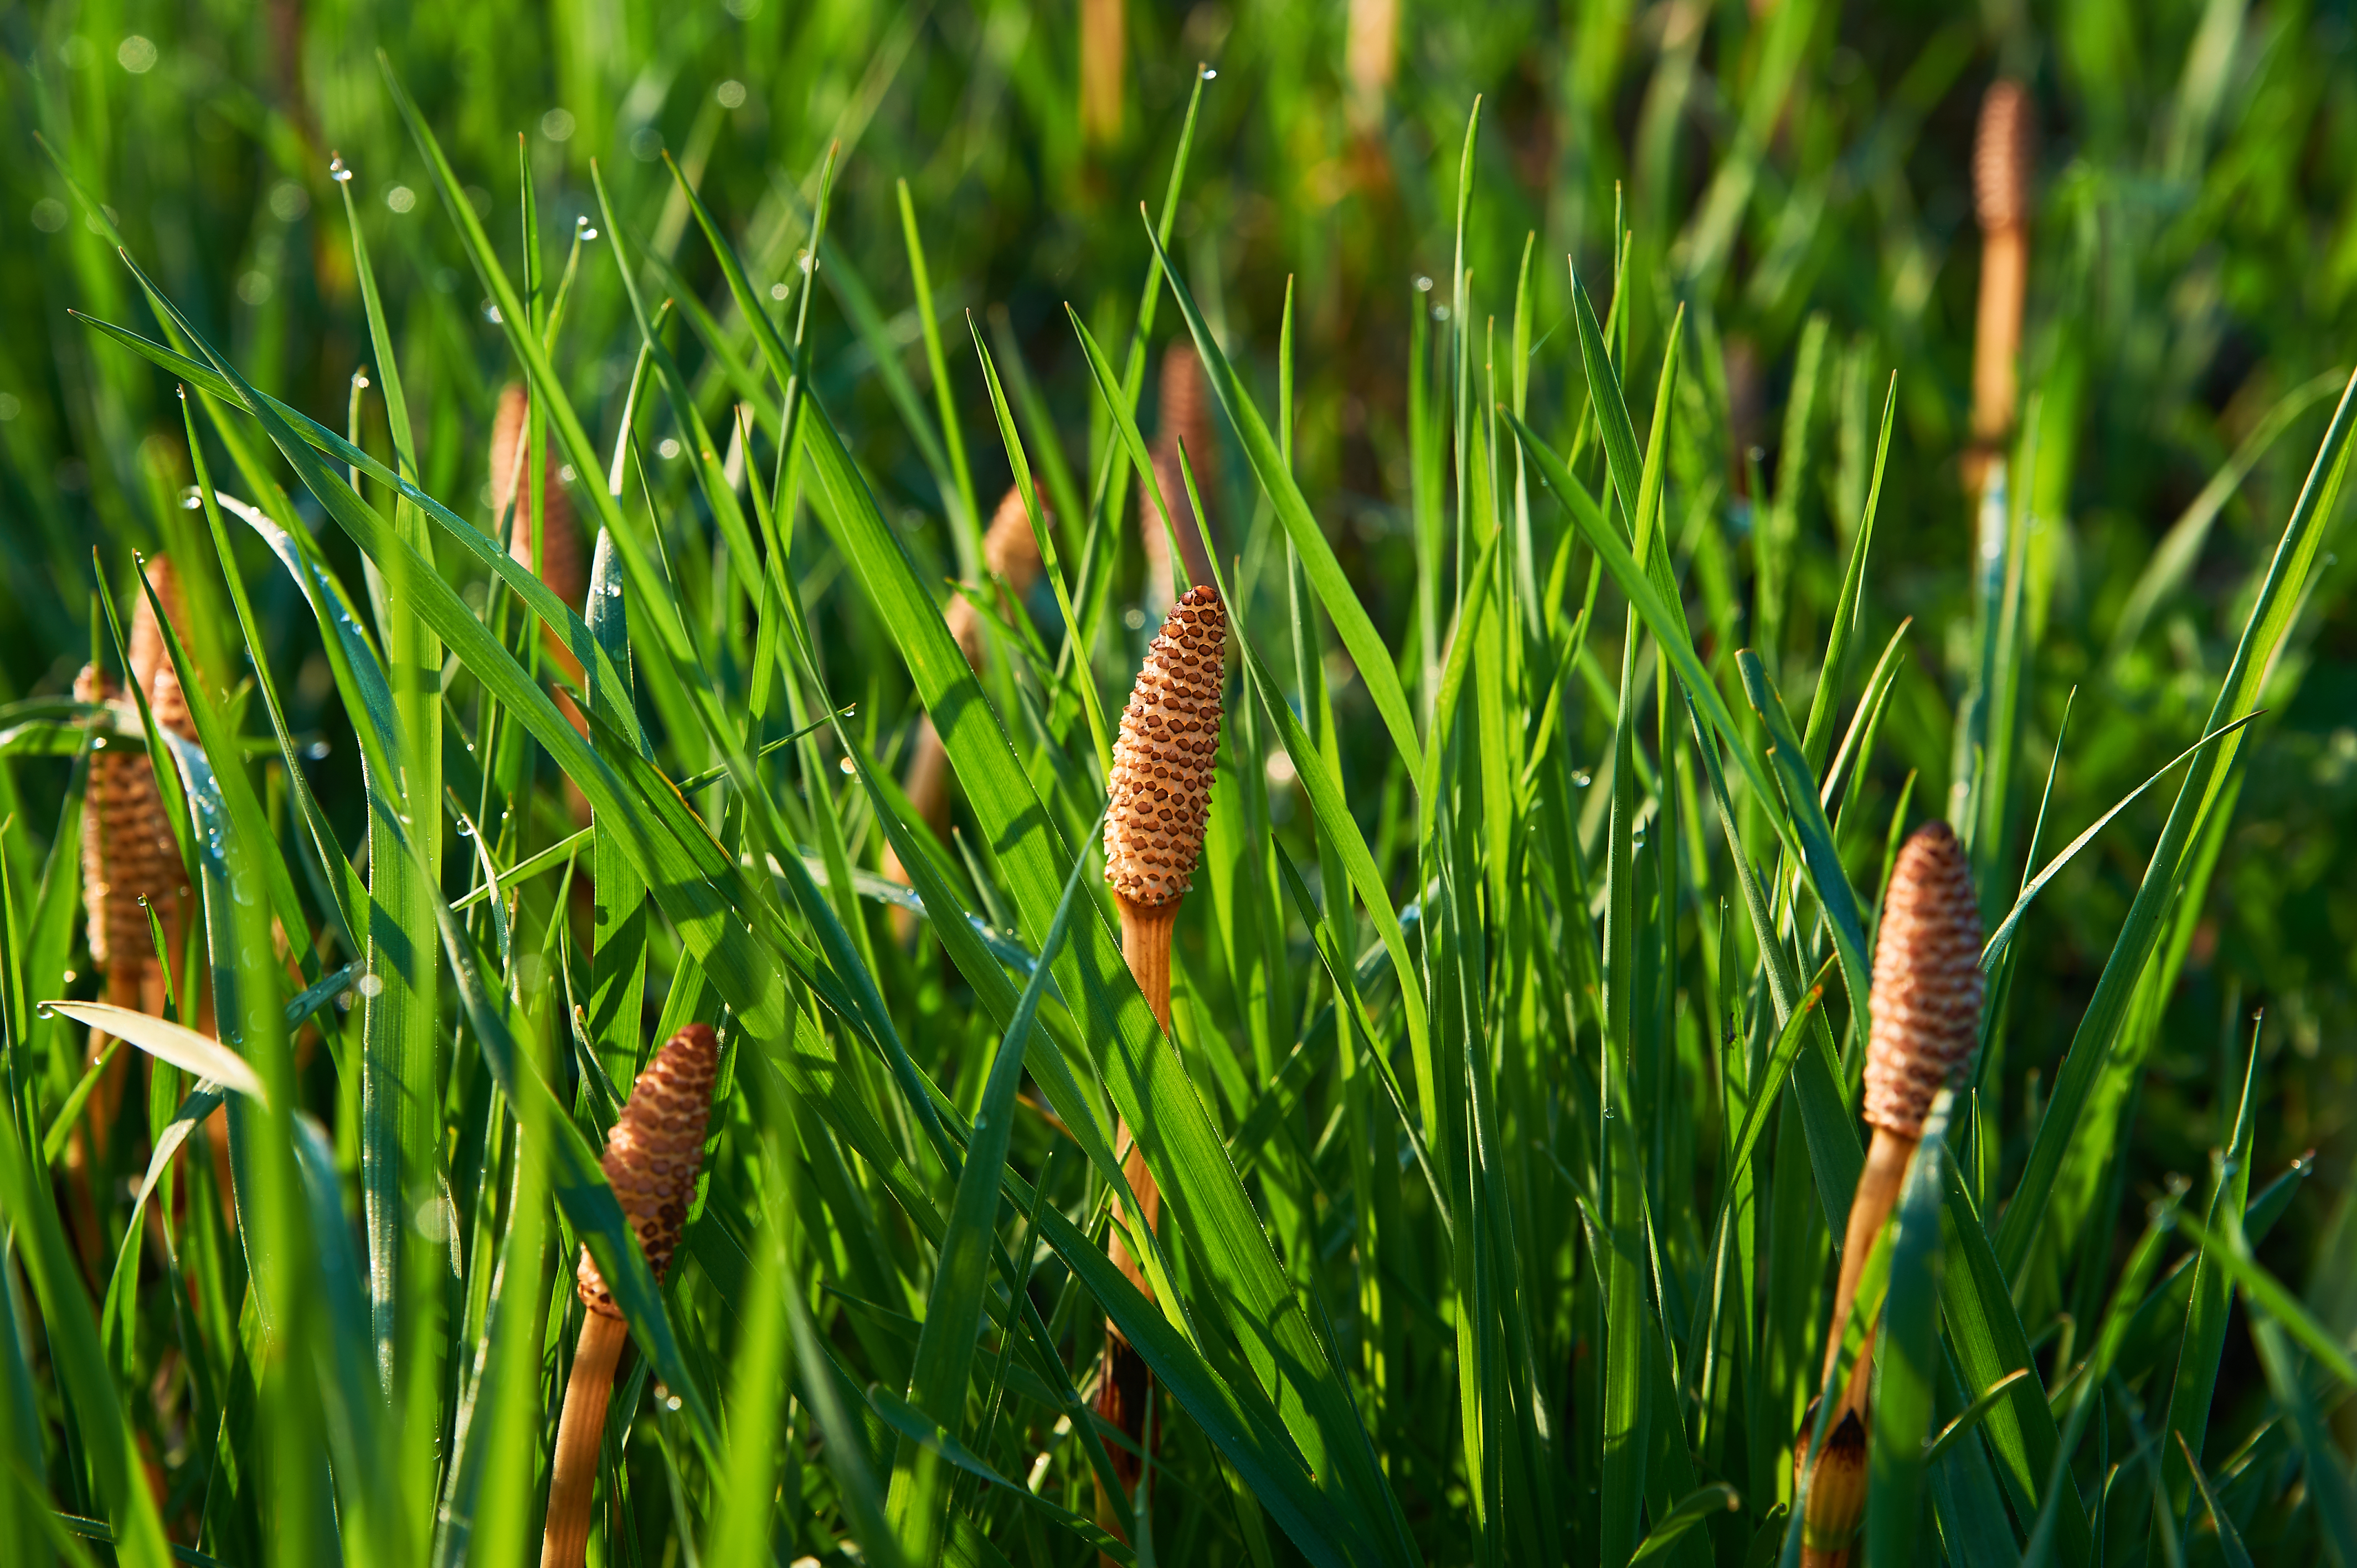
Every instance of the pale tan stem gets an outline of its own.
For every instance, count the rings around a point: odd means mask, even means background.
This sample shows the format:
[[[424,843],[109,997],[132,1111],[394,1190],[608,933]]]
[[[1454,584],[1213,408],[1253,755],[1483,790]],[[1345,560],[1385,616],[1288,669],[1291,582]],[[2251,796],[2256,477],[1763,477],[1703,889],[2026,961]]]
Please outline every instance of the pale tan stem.
[[[625,1321],[592,1309],[586,1316],[572,1367],[555,1444],[541,1563],[543,1568],[581,1568],[585,1559],[601,1442],[614,1376],[630,1335]]]
[[[2029,260],[2027,229],[2012,225],[1985,231],[1975,331],[1971,435],[1973,446],[1967,460],[1967,482],[1975,492],[1980,489],[1989,458],[1996,454],[2012,432],[2017,412],[2017,368],[2023,319]]]
[[[1894,1206],[1905,1172],[1920,1140],[1877,1126],[1855,1194],[1846,1224],[1840,1273],[1821,1378],[1832,1377],[1865,1265],[1876,1239]],[[1842,1406],[1835,1411],[1830,1420],[1837,1423],[1845,1410],[1863,1407],[1864,1384],[1853,1376],[1858,1400],[1854,1405],[1846,1389]],[[1871,1338],[1861,1352],[1861,1363],[1870,1359]]]
[[[1170,1026],[1170,947],[1179,900],[1174,899],[1157,906],[1144,906],[1118,895],[1124,957],[1158,1024],[1167,1035]],[[1157,1186],[1125,1122],[1117,1122],[1115,1150],[1139,1206],[1139,1219],[1146,1230],[1158,1231],[1159,1194]],[[1113,1231],[1108,1255],[1141,1292],[1152,1296],[1151,1287],[1118,1227]]]
[[[1116,894],[1125,958],[1158,1025],[1168,1034],[1170,1016],[1170,948],[1178,900],[1148,907]],[[1153,1383],[1123,1333],[1109,1321],[1096,1402],[1099,1414],[1116,1423],[1132,1440],[1141,1440]],[[1158,1231],[1159,1189],[1127,1124],[1117,1121],[1115,1151],[1138,1205],[1132,1220],[1146,1231]],[[1121,1227],[1114,1226],[1108,1239],[1108,1257],[1139,1292],[1152,1298],[1153,1290]],[[1098,1522],[1125,1539],[1125,1517],[1099,1488]],[[1126,1491],[1135,1491],[1139,1466],[1124,1450],[1114,1451],[1114,1468]]]

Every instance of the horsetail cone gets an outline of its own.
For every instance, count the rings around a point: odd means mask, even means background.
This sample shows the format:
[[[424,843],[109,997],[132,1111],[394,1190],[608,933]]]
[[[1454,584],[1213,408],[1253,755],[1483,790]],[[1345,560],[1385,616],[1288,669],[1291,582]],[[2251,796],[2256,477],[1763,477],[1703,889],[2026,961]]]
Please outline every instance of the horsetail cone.
[[[1984,231],[2019,228],[2028,221],[2034,128],[2029,94],[2019,82],[2006,78],[1993,81],[1983,96],[1978,118],[1972,166],[1975,217]]]
[[[1975,1050],[1985,986],[1979,960],[1983,932],[1964,849],[1944,821],[1919,827],[1900,851],[1886,898],[1875,958],[1870,1000],[1871,1032],[1865,1074],[1865,1117],[1870,1125],[1917,1141],[1937,1090],[1961,1077]]]
[[[1018,603],[1038,581],[1042,564],[1039,545],[1019,488],[1011,485],[1000,501],[982,542],[983,562],[990,575],[1003,580]],[[902,789],[916,814],[938,835],[945,832],[949,822],[949,767],[944,746],[930,718],[920,720]],[[956,594],[950,600],[943,616],[953,639],[971,668],[980,674],[985,648],[980,610],[963,594]],[[882,872],[887,880],[906,886],[909,879],[899,855],[888,841],[883,849]],[[914,924],[909,912],[895,905],[892,913],[896,930],[905,937]],[[1039,498],[1042,528],[1053,526],[1053,514],[1044,495]]]
[[[186,874],[146,750],[137,740],[137,710],[124,686],[95,667],[84,667],[74,682],[76,700],[113,705],[121,735],[93,754],[85,793],[82,855],[89,944],[94,966],[108,974],[117,1000],[143,1006],[140,993],[156,967],[154,940],[140,901],[145,897],[165,932],[167,950],[178,952]],[[126,650],[130,676],[144,692],[159,728],[193,742],[196,731],[151,601],[143,593],[135,602]],[[158,554],[145,563],[145,577],[177,629],[185,620],[177,576],[167,559]]]
[[[717,1039],[711,1026],[696,1022],[679,1030],[640,1074],[607,1144],[602,1167],[658,1281],[662,1278],[681,1238],[700,1164],[718,1059]],[[573,1361],[554,1447],[541,1560],[544,1568],[580,1568],[585,1562],[600,1444],[614,1378],[629,1337],[628,1326],[586,1247],[577,1268],[576,1290],[587,1310]]]
[[[1964,848],[1946,822],[1932,822],[1915,831],[1900,848],[1885,897],[1869,997],[1871,1019],[1865,1081],[1865,1118],[1875,1129],[1846,1219],[1833,1313],[1824,1352],[1824,1377],[1832,1378],[1867,1259],[1892,1209],[1938,1091],[1963,1078],[1976,1047],[1985,982],[1979,965],[1982,935],[1977,904]],[[1864,1411],[1867,1396],[1872,1325],[1867,1342],[1840,1392],[1836,1419]]]
[[[716,1037],[711,1026],[697,1022],[681,1028],[641,1071],[607,1143],[602,1166],[658,1280],[663,1276],[679,1242],[699,1169],[718,1058]],[[579,1298],[591,1312],[619,1320],[621,1316],[593,1259],[585,1249],[577,1270]]]
[[[1227,616],[1213,588],[1200,583],[1175,603],[1148,650],[1122,719],[1107,787],[1110,801],[1104,832],[1105,875],[1120,910],[1124,957],[1157,1022],[1167,1032],[1170,1022],[1170,946],[1176,915],[1199,862],[1204,840],[1219,739]],[[1134,1439],[1142,1433],[1153,1385],[1144,1361],[1117,1328],[1109,1323],[1095,1402],[1098,1414]],[[1148,1232],[1158,1230],[1159,1190],[1125,1122],[1116,1129],[1116,1149],[1138,1208],[1134,1219]],[[1118,1227],[1107,1243],[1110,1259],[1140,1292],[1151,1295],[1151,1285]],[[1135,1488],[1140,1466],[1130,1449],[1114,1454],[1115,1473],[1125,1487]],[[1110,1509],[1100,1507],[1101,1521],[1111,1520]]]
[[[2013,429],[2018,395],[2017,370],[2029,265],[2029,222],[2032,207],[2034,122],[2032,102],[2021,83],[2002,78],[1990,85],[1982,101],[1972,166],[1975,214],[1983,238],[1975,331],[1970,450],[1964,466],[1972,489],[1982,489],[1988,466]]]
[[[1173,905],[1189,890],[1204,840],[1222,714],[1222,681],[1227,617],[1211,585],[1199,584],[1176,602],[1149,650],[1122,718],[1108,785],[1111,802],[1104,831],[1105,878],[1124,903],[1149,910]]]

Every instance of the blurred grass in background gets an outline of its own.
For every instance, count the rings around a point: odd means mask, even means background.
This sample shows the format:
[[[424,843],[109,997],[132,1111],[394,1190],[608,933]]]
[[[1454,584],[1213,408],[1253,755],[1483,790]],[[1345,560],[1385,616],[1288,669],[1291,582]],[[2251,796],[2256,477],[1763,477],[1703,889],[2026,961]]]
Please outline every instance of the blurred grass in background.
[[[1082,661],[1109,708],[1153,627],[1119,441],[1072,318],[1125,371],[1142,284],[1159,301],[1143,366],[1188,330],[1152,253],[1198,60],[1211,66],[1169,258],[1285,453],[1430,743],[1443,646],[1492,528],[1505,645],[1477,655],[1483,744],[1512,751],[1515,778],[1465,774],[1441,810],[1312,606],[1252,453],[1192,453],[1246,640],[1280,671],[1394,903],[1425,906],[1412,931],[1444,1075],[1491,1079],[1470,1121],[1395,1113],[1335,1052],[1346,961],[1383,933],[1343,891],[1343,838],[1282,748],[1276,715],[1236,682],[1208,888],[1184,923],[1177,1036],[1243,1184],[1332,1364],[1298,1374],[1355,1409],[1383,1473],[1310,1476],[1437,1561],[1620,1561],[1705,1482],[1741,1494],[1735,1515],[1656,1548],[1727,1562],[1774,1541],[1785,1451],[1823,1330],[1823,1167],[1789,1102],[1756,1155],[1760,1197],[1745,1257],[1798,1259],[1719,1317],[1721,1197],[1749,1186],[1728,1158],[1781,1024],[1661,640],[1483,409],[1501,400],[1594,491],[1611,473],[1570,276],[1661,468],[1656,510],[1695,644],[1748,725],[1743,646],[1796,716],[1845,618],[1844,574],[1879,471],[1864,591],[1809,765],[1821,771],[1861,679],[1908,617],[1875,746],[1837,815],[1838,850],[1869,909],[1890,819],[1912,774],[1910,822],[1944,810],[1957,730],[1995,634],[1979,620],[1963,460],[1977,281],[1969,159],[1979,92],[2003,74],[2027,81],[2040,128],[2018,445],[2015,729],[1979,846],[1984,907],[2201,736],[2357,350],[2357,19],[2346,4],[51,5],[0,12],[0,703],[12,1099],[36,1151],[81,1074],[79,1029],[24,1011],[67,991],[78,732],[59,730],[74,672],[106,641],[101,575],[129,614],[132,551],[190,565],[189,658],[210,674],[311,934],[304,981],[361,956],[333,930],[338,876],[304,834],[195,478],[175,381],[67,314],[164,338],[107,225],[156,287],[254,385],[388,463],[409,440],[391,424],[336,156],[379,287],[425,493],[492,533],[491,430],[500,387],[526,376],[377,51],[418,108],[510,277],[539,280],[538,327],[573,246],[554,373],[604,467],[615,448],[642,328],[613,254],[619,236],[739,500],[785,502],[812,644],[772,693],[779,590],[733,551],[680,412],[650,372],[626,502],[706,659],[699,674],[654,653],[630,606],[641,712],[673,779],[742,760],[697,726],[699,678],[748,747],[856,704],[767,763],[777,804],[747,805],[744,776],[688,796],[732,852],[760,851],[764,816],[838,871],[879,865],[885,836],[846,743],[882,775],[913,750],[922,680],[834,495],[798,526],[767,360],[667,158],[716,220],[790,340],[813,211],[827,193],[802,364],[889,528],[938,603],[1011,475],[974,335],[990,347],[1071,575],[1094,536],[1103,580],[1074,578],[1095,629]],[[2052,1182],[2047,1240],[1999,1249],[2055,1406],[2130,1262],[2139,1213],[2248,1132],[2241,1169],[2263,1187],[2313,1150],[2255,1254],[2346,1345],[2357,1311],[2357,562],[2331,512],[2199,868]],[[705,1520],[785,1559],[863,1531],[899,1442],[878,1412],[909,1389],[936,1245],[847,1131],[759,1084],[718,1138],[729,1250],[783,1272],[798,1306],[717,1273],[674,1287],[683,1364],[726,1408],[726,1437],[650,1398],[597,1551],[609,1562],[725,1561]],[[401,1296],[374,1345],[429,1345],[437,1369],[380,1429],[424,1466],[393,1482],[383,1556],[424,1554],[451,1503],[453,1438],[496,1337],[488,1271],[543,1262],[543,1326],[511,1330],[561,1390],[572,1211],[500,1140],[479,1036],[454,981],[422,985],[437,1120],[406,1150],[410,1202],[461,1176],[447,1304]],[[192,1203],[185,1292],[108,1295],[130,1194],[95,1219],[106,1359],[171,1539],[254,1561],[267,1537],[284,1561],[318,1560],[233,1472],[326,1412],[269,1377],[237,1310],[249,1259]],[[1974,1107],[1967,1184],[1995,1229],[2170,809],[2175,778],[2139,798],[2050,885],[2020,929]],[[937,869],[1004,942],[1041,943],[1047,909],[1101,797],[1053,604],[983,677],[1059,852],[1043,908],[977,804]],[[2314,1562],[2331,1521],[2261,1334],[2224,1337],[2203,1462],[2244,1539],[2187,1509],[2189,1553]],[[443,892],[503,874],[576,830],[547,744],[495,728],[518,702],[454,659],[439,707],[447,781],[467,816],[427,811]],[[226,533],[328,836],[377,876],[371,807],[339,658],[301,587],[251,528]],[[836,878],[824,973],[870,973],[955,1137],[979,1109],[999,1023],[970,973]],[[461,913],[587,1136],[611,1120],[565,992],[591,989],[590,925],[559,865]],[[2126,1328],[2076,1466],[2093,1537],[2065,1530],[2057,1556],[2170,1560],[2146,1479],[2179,1359],[2164,1305]],[[1269,1482],[1171,1414],[1150,1552],[1168,1562],[1269,1561],[1298,1549]],[[1089,1514],[1088,1464],[1051,1431],[1063,1390],[985,1340],[964,1442],[1017,1486]],[[847,1098],[946,1215],[956,1176],[866,1014],[847,1022],[791,983],[806,1049],[860,1055]],[[357,1221],[362,1007],[298,1037],[282,1083],[319,1119]],[[45,1372],[21,1391],[16,1509],[46,1467],[55,1505],[110,1512],[64,1383]],[[1614,981],[1634,983],[1640,1223],[1609,1194],[1594,1112]],[[749,1516],[719,1500],[749,1409],[733,1379],[794,1362],[825,1396],[772,1411],[784,1500]],[[1092,1549],[968,1472],[952,1487],[961,1560],[1087,1561]],[[1952,1561],[2007,1561],[2036,1532],[1990,1464],[1931,1487]],[[625,1035],[742,1006],[655,921],[644,1020],[593,1040],[625,1085]],[[282,465],[274,471],[335,578],[395,664],[403,619],[350,538]],[[1074,1226],[1101,1215],[1102,1174],[1040,1117],[1017,1122],[1012,1162]],[[430,559],[526,670],[560,674],[511,594],[445,538]],[[1075,1383],[1094,1366],[1090,1287],[1043,1250],[1033,1294]],[[487,1541],[529,1536],[539,1417],[515,1394]],[[1615,1427],[1599,1364],[1626,1305],[1652,1315],[1643,1410]],[[1735,822],[1766,875],[1793,820],[1734,778]],[[1803,982],[1827,953],[1788,863],[1770,883]],[[875,1494],[828,1469],[818,1433],[864,1431]],[[1077,1065],[1107,1039],[1069,988],[1050,1024]],[[1369,1003],[1405,1082],[1415,1034],[1396,991]],[[1238,1334],[1202,1329],[1222,1380],[1265,1373]],[[2349,1391],[2314,1369],[2347,1490]],[[1225,1300],[1227,1265],[1179,1251],[1183,1294]],[[1435,936],[1431,902],[1459,869],[1477,916]],[[1634,877],[1640,950],[1598,954]],[[26,1369],[59,1358],[21,1287]],[[1502,1213],[1521,1280],[1479,1279]],[[1512,1136],[1484,1176],[1467,1152],[1494,1112]],[[1656,379],[1682,309],[1679,376],[1652,426]],[[167,1122],[178,1096],[126,1096],[125,1122]],[[431,955],[429,897],[393,923]],[[201,419],[213,479],[248,481]],[[1897,371],[1887,467],[1876,467],[1887,377]]]

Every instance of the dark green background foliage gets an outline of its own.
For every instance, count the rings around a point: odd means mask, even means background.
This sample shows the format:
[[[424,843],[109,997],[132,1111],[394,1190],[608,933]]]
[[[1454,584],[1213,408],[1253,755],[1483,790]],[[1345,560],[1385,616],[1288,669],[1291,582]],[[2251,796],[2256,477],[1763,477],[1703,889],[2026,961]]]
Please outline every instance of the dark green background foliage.
[[[2357,555],[2337,510],[2357,337],[2357,14],[2334,2],[1399,4],[1389,86],[1347,64],[1380,0],[1128,5],[1117,123],[1084,122],[1081,5],[689,0],[0,6],[0,980],[8,1092],[0,1556],[233,1562],[512,1562],[533,1550],[589,1238],[636,1331],[608,1425],[593,1562],[1092,1562],[1116,1516],[1138,1562],[1763,1563],[1796,1552],[1790,1449],[1815,1378],[1859,1133],[1864,961],[1898,832],[1955,810],[1992,928],[2032,874],[2129,794],[1993,952],[1986,1047],[1916,1166],[1891,1233],[1863,1560],[2357,1563],[2350,1335],[2357,1331]],[[87,1144],[82,1027],[38,1004],[94,993],[75,893],[93,714],[67,699],[136,602],[133,554],[163,548],[187,578],[202,750],[151,736],[184,791],[205,1015],[267,1088],[199,1130],[149,1197],[141,1151],[202,1120],[201,1060],[136,1062],[102,1155]],[[1191,453],[1237,628],[1210,846],[1178,925],[1174,1050],[1130,988],[1088,849],[1108,733],[1149,631],[1134,474],[1168,343],[1223,348],[1215,450]],[[1979,259],[1969,167],[1979,94],[1999,74],[2028,82],[2039,133],[2019,430],[1985,571],[1964,467]],[[650,1041],[698,1016],[730,1040],[703,1192],[674,1276],[654,1290],[591,1159]],[[526,380],[586,535],[611,531],[613,584],[582,626],[489,546],[492,406]],[[1161,1380],[1150,1510],[1101,1509],[1086,1402],[1110,1313]],[[1114,1113],[1136,1127],[1169,1202],[1157,1310],[1103,1262]],[[1055,591],[998,599],[974,552],[1017,446],[1053,520]],[[930,708],[958,779],[953,833],[936,839],[896,790]],[[935,609],[963,590],[988,607],[990,658],[970,678]],[[590,661],[582,740],[544,693],[564,670],[536,617]],[[931,918],[878,875],[891,839]]]

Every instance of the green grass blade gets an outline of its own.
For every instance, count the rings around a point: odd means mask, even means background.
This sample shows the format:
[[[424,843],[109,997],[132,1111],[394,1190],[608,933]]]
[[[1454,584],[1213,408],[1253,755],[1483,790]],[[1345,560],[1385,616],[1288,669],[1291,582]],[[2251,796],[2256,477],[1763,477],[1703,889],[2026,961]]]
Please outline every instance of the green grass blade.
[[[1941,1250],[1942,1171],[1953,1095],[1945,1088],[1936,1096],[1901,1191],[1876,1350],[1864,1557],[1868,1568],[1923,1560],[1921,1477],[1930,1463],[1925,1445],[1932,1423],[1939,1368],[1939,1313],[1943,1259]]]
[[[1412,780],[1423,776],[1422,752],[1395,664],[1315,519],[1257,408],[1204,320],[1195,300],[1171,265],[1157,235],[1155,253],[1202,361],[1206,379],[1242,442],[1245,455],[1288,538],[1299,553],[1306,574],[1375,703]]]
[[[962,1423],[974,1346],[972,1325],[977,1320],[989,1275],[991,1247],[1017,1090],[1021,1082],[1028,1037],[1054,963],[1067,934],[1093,846],[1085,844],[1067,880],[1036,967],[994,1057],[967,1147],[929,1297],[909,1390],[909,1403],[954,1434]],[[909,1554],[918,1562],[931,1561],[942,1546],[947,1477],[942,1454],[904,1437],[897,1452],[888,1508]]]
[[[971,580],[982,575],[980,514],[958,415],[955,393],[950,382],[940,327],[933,302],[928,267],[907,179],[897,181],[899,209],[910,271],[914,300],[955,490],[947,499],[962,575]]]
[[[2054,1079],[2054,1090],[1997,1238],[1998,1252],[2009,1273],[2018,1271],[2038,1236],[2066,1151],[2171,902],[2188,846],[2224,780],[2239,743],[2231,737],[2195,759],[2175,801],[2097,986]],[[2205,734],[2255,708],[2265,676],[2305,596],[2302,592],[2341,489],[2357,423],[2357,375],[2352,375],[2264,576],[2204,729]]]

